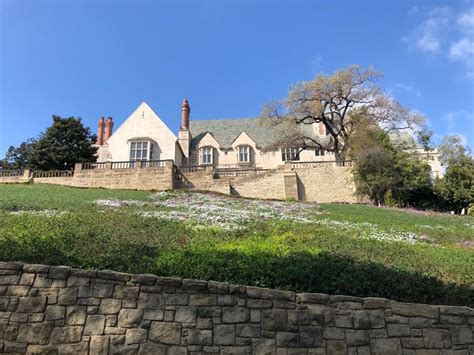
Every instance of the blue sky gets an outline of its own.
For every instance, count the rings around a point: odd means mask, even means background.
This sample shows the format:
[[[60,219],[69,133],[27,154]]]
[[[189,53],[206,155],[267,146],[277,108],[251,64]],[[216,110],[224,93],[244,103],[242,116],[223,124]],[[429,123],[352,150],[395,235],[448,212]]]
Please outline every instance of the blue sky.
[[[404,105],[425,114],[437,140],[445,134],[461,133],[470,146],[474,147],[474,1],[256,1],[140,1],[98,0],[94,1],[0,0],[0,157],[12,145],[18,145],[27,138],[36,136],[51,124],[51,115],[79,116],[95,133],[99,116],[112,116],[118,126],[142,101],[146,101],[174,132],[178,131],[180,116],[180,102],[186,96],[192,108],[191,119],[235,118],[257,116],[264,102],[286,96],[291,84],[303,80],[311,80],[318,72],[328,73],[351,64],[372,65],[386,73],[380,85]]]

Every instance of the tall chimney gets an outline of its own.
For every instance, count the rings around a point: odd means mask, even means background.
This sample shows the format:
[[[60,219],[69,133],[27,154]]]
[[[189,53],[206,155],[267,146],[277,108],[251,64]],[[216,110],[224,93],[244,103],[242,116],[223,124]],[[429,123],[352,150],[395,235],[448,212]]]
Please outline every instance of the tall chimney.
[[[182,113],[181,114],[181,129],[186,130],[190,129],[189,128],[190,111],[190,107],[188,101],[185,99],[183,99],[181,109]]]
[[[190,164],[189,153],[190,155],[190,150],[191,134],[189,129],[190,109],[189,102],[185,99],[183,99],[181,109],[181,127],[178,133],[178,142],[183,152],[182,166],[187,166]]]
[[[113,123],[112,117],[108,117],[105,123],[104,136],[103,140],[105,144],[106,143],[107,143],[108,138],[112,135]]]
[[[97,140],[96,144],[100,146],[103,145],[104,141],[104,126],[105,122],[104,121],[104,117],[100,117],[98,124],[98,129]]]

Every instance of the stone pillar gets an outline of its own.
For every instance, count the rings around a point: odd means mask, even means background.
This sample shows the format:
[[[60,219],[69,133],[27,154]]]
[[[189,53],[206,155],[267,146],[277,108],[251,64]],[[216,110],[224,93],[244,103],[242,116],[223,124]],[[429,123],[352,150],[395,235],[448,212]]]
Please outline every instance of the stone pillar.
[[[30,178],[31,170],[29,169],[24,169],[22,178],[27,179],[29,179]]]
[[[285,194],[285,198],[287,199],[291,199],[298,200],[298,190],[297,177],[296,172],[292,171],[284,171],[284,178]]]
[[[82,170],[82,163],[75,163],[74,172],[75,176],[78,172],[79,174]]]

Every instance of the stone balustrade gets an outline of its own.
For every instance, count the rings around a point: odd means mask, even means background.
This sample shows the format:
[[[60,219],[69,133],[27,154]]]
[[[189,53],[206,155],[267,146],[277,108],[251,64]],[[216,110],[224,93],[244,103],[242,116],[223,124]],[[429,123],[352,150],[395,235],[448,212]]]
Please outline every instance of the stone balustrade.
[[[109,271],[80,270],[67,267],[0,262],[0,353],[97,354],[251,354],[371,354],[375,355],[406,354],[411,355],[474,354],[474,308],[400,303],[385,299],[290,292],[217,282],[150,275],[133,275]]]

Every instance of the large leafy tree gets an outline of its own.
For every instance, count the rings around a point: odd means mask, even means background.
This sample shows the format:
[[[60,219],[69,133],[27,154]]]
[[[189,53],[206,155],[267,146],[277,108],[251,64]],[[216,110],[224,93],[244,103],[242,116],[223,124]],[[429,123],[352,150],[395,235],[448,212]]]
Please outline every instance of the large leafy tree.
[[[368,120],[386,131],[411,127],[423,121],[422,116],[404,107],[380,89],[376,82],[383,74],[371,68],[363,69],[355,64],[330,75],[318,75],[315,79],[298,83],[292,87],[287,98],[283,100],[277,100],[264,105],[261,116],[263,120],[280,129],[277,139],[266,149],[273,149],[280,146],[293,146],[301,149],[314,148],[320,148],[334,152],[337,160],[344,160],[349,147],[349,139],[354,127],[354,123],[352,117],[355,110],[363,109]],[[320,123],[324,125],[330,139],[319,139],[304,126]]]
[[[96,138],[91,132],[89,128],[83,125],[80,118],[71,117],[63,118],[53,114],[53,123],[40,137],[35,145],[31,159],[32,166],[40,170],[52,170],[56,169],[61,170],[73,169],[75,162],[82,162],[95,161],[97,149],[94,145]]]
[[[463,145],[461,137],[454,135],[451,136],[446,136],[439,148],[441,162],[446,168],[445,174],[443,178],[437,181],[436,186],[436,191],[445,201],[448,207],[459,214],[463,209],[467,209],[471,203],[474,203],[474,160],[468,148]]]
[[[5,169],[22,169],[30,166],[31,161],[31,157],[35,147],[36,141],[34,138],[31,138],[26,141],[21,143],[19,147],[10,146],[4,157],[2,161],[2,167]]]
[[[429,165],[422,161],[415,155],[406,152],[392,144],[388,134],[372,121],[364,112],[360,112],[353,115],[353,131],[349,142],[350,144],[349,157],[357,161],[354,170],[355,179],[358,195],[367,196],[375,205],[383,205],[387,203],[387,197],[390,196],[391,203],[403,207],[407,206],[422,207],[420,196],[426,195],[430,197],[431,186]]]

